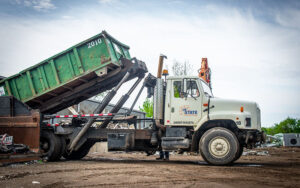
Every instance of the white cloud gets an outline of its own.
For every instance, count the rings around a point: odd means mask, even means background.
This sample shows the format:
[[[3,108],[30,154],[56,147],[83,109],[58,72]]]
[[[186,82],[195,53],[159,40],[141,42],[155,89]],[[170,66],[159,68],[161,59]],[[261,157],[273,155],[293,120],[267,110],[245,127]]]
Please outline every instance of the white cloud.
[[[99,0],[97,1],[101,4],[109,4],[117,2],[119,0]]]
[[[22,4],[27,7],[30,7],[37,11],[47,11],[53,9],[57,8],[56,7],[52,2],[52,0],[15,0],[15,3],[19,5]]]
[[[73,17],[68,15],[64,15],[60,18],[65,19],[73,19]]]
[[[276,21],[280,24],[285,27],[289,27],[293,28],[300,29],[300,10],[294,9],[290,9],[287,11],[288,10],[284,10],[281,12],[274,13],[275,15]]]
[[[21,4],[22,3],[21,0],[14,0],[16,1],[11,3]]]

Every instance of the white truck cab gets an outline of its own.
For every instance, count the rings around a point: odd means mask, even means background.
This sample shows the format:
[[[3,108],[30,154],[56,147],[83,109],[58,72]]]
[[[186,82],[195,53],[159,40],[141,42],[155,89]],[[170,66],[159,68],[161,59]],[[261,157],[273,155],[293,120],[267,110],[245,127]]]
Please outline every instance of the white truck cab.
[[[154,119],[160,119],[161,124],[165,124],[166,130],[161,139],[162,149],[168,151],[179,149],[194,152],[199,152],[208,163],[216,165],[222,165],[229,164],[237,160],[243,152],[244,147],[250,148],[254,147],[259,143],[265,142],[265,134],[261,132],[260,111],[258,104],[254,102],[222,99],[213,96],[211,89],[205,81],[198,77],[194,76],[174,76],[172,77],[167,77],[163,83],[162,79],[157,79],[156,89],[154,93]],[[163,111],[163,116],[158,113]]]
[[[174,126],[193,126],[196,131],[206,122],[212,120],[233,120],[239,129],[246,129],[261,130],[260,111],[258,104],[254,102],[236,100],[224,99],[214,97],[210,88],[206,82],[200,78],[195,76],[187,76],[183,77],[171,77],[167,78],[167,82],[165,104],[165,116],[164,120],[165,125]]]

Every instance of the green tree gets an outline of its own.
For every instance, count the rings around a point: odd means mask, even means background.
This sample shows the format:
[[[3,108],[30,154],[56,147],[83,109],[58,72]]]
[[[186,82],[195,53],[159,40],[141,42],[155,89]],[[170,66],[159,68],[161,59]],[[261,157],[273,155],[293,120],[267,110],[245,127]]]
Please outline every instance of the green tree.
[[[273,135],[279,133],[300,133],[300,119],[292,118],[289,117],[284,120],[277,124],[277,122],[274,126],[267,128],[263,128],[261,129],[267,133],[265,134]]]
[[[277,134],[277,132],[276,134],[273,127],[265,128],[266,127],[262,127],[262,130],[268,135],[272,135]]]
[[[147,98],[144,102],[142,107],[139,107],[140,111],[142,111],[146,113],[146,117],[151,117],[149,118],[153,117],[153,101],[151,99]]]

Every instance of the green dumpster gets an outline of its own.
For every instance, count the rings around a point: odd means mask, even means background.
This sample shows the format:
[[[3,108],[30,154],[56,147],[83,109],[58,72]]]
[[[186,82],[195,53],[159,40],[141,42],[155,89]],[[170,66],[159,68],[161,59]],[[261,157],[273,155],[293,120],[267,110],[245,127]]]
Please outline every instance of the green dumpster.
[[[0,81],[0,96],[14,96],[34,109],[38,109],[44,113],[54,113],[69,106],[91,97],[96,94],[111,88],[118,83],[122,76],[122,74],[128,65],[128,62],[131,58],[129,52],[129,47],[110,36],[107,32],[104,31],[99,34],[92,37],[70,48],[16,74]]]

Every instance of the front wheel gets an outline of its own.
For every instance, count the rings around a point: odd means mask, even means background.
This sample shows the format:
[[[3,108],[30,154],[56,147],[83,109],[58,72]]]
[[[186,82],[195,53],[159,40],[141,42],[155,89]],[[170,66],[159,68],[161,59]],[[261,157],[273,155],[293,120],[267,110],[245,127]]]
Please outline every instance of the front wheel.
[[[225,128],[219,127],[214,128],[210,129],[204,133],[200,140],[199,145],[200,152],[204,160],[210,164],[217,165],[227,165],[232,163],[236,159],[237,153],[240,149],[239,143],[237,138],[233,132]]]
[[[243,148],[244,147],[240,146],[239,151],[237,153],[235,158],[233,162],[237,161],[242,155],[243,153]]]

